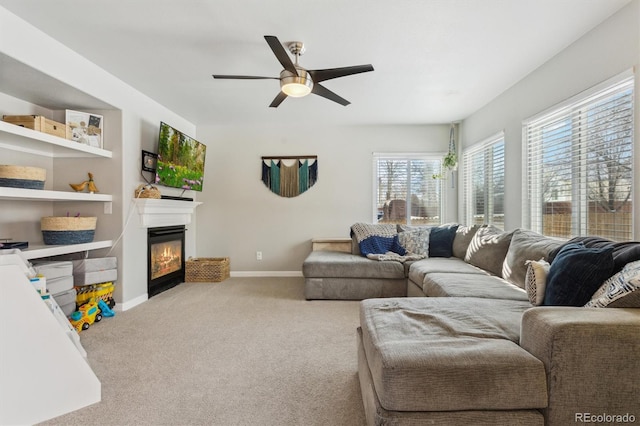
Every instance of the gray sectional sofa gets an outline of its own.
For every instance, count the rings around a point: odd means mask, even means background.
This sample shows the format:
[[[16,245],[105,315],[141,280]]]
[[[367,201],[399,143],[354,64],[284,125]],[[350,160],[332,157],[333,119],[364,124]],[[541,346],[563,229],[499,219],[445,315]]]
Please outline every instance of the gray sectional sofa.
[[[521,229],[506,233],[493,227],[454,227],[449,256],[429,257],[417,261],[372,260],[361,255],[356,240],[351,253],[317,251],[310,254],[303,264],[306,299],[360,299],[360,326],[357,330],[359,378],[367,421],[371,425],[560,425],[587,423],[611,424],[640,422],[640,334],[639,283],[634,284],[640,268],[640,246],[636,243],[604,244],[602,239],[588,242],[591,247],[604,247],[597,256],[608,261],[604,267],[591,257],[582,263],[571,256],[572,245],[584,246],[584,242],[560,241]],[[632,281],[623,296],[594,292],[611,307],[605,309],[568,306],[534,306],[537,279],[537,291],[545,291],[544,284],[534,276],[529,260],[550,262],[549,277],[573,281],[581,288],[597,272],[610,267],[609,275]],[[564,259],[577,270],[557,271]],[[584,248],[594,254],[600,249]]]

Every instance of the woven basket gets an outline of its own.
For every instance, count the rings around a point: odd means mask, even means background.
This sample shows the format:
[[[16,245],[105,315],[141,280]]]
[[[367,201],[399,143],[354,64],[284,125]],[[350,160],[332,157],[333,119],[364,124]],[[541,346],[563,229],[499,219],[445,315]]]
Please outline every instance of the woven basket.
[[[46,169],[34,167],[7,165],[0,165],[0,186],[9,187],[31,189],[44,189],[44,186],[46,178]]]
[[[230,260],[227,256],[222,258],[189,258],[185,263],[185,282],[221,282],[230,277]]]
[[[136,198],[160,199],[161,195],[160,191],[155,187],[151,185],[146,185],[142,184],[137,187],[134,193]]]
[[[92,242],[94,237],[97,220],[97,217],[43,217],[41,220],[41,229],[43,236],[44,245],[53,245],[76,244]]]

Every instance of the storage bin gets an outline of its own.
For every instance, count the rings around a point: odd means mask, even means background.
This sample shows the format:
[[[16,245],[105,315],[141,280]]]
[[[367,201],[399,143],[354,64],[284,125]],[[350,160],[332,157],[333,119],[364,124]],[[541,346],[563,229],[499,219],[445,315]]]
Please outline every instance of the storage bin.
[[[74,285],[74,281],[73,276],[66,276],[50,279],[46,278],[46,287],[49,293],[54,294],[66,291],[72,289]]]
[[[50,280],[62,277],[71,277],[73,274],[73,265],[71,261],[44,261],[36,260],[32,262],[36,273],[44,275],[47,280]]]
[[[44,189],[46,177],[46,169],[35,167],[8,165],[0,165],[0,186],[7,187],[30,189]]]
[[[59,306],[67,317],[71,315],[76,309],[76,291],[73,287],[65,291],[52,294],[53,297]]]
[[[45,245],[54,245],[75,244],[92,242],[94,237],[97,217],[43,217],[41,220],[41,229]]]
[[[117,280],[117,269],[112,269],[110,270],[94,271],[90,272],[74,273],[73,277],[74,287],[83,286]]]
[[[66,138],[66,125],[46,118],[46,117],[38,115],[3,115],[3,121],[8,122],[12,124],[57,136],[62,138]]]
[[[227,256],[220,258],[189,258],[185,263],[185,282],[221,282],[230,277],[230,260]]]
[[[100,258],[91,258],[79,260],[72,260],[73,270],[73,274],[81,274],[87,272],[92,272],[108,270],[115,269],[117,268],[117,257],[102,257]],[[110,281],[112,280],[104,280],[100,282]]]

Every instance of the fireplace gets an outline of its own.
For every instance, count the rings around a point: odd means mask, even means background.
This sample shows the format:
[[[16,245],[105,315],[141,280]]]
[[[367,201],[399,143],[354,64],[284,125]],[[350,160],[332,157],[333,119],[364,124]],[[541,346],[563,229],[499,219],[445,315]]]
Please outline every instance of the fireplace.
[[[180,226],[172,226],[153,228],[148,228],[148,254],[147,258],[148,262],[148,297],[151,297],[184,282],[185,272],[185,225]]]

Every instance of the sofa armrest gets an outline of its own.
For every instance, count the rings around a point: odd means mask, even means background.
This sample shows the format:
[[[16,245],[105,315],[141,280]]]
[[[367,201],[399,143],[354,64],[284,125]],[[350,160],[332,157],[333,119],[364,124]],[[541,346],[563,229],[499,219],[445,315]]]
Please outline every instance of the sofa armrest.
[[[537,307],[525,311],[522,319],[520,345],[543,362],[546,370],[549,401],[548,409],[543,410],[546,425],[562,425],[578,423],[593,422],[594,416],[632,416],[640,420],[640,366],[638,359],[640,352],[640,309],[553,307]],[[613,422],[617,419],[599,418],[605,423]]]

